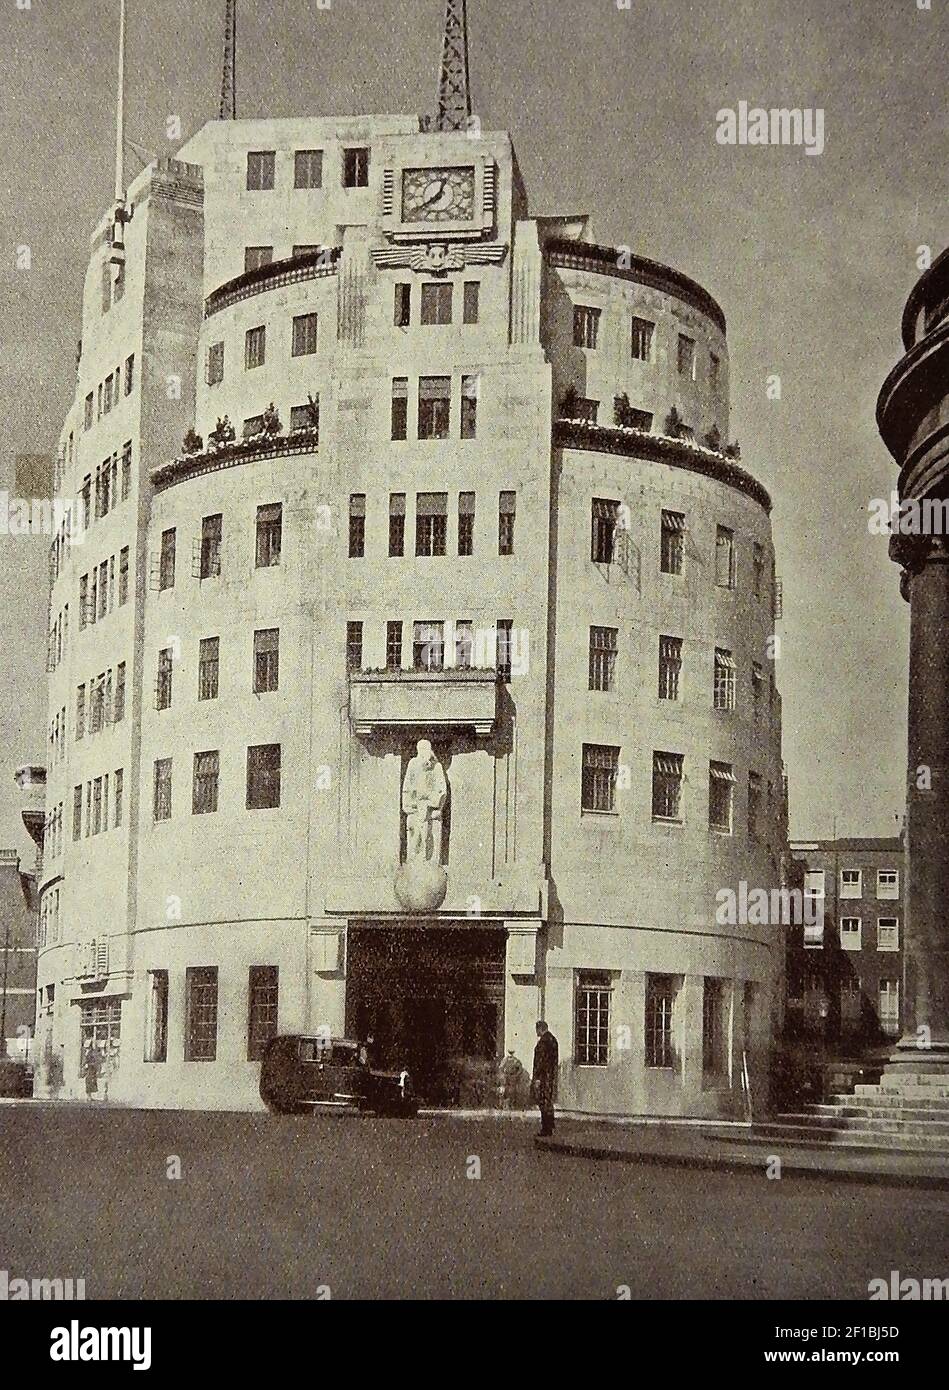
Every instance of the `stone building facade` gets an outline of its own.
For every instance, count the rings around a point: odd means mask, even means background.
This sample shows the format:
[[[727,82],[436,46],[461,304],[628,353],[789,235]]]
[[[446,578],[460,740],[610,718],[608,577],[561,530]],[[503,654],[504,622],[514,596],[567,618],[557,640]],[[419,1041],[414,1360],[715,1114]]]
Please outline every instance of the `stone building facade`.
[[[82,538],[54,545],[50,701],[56,736],[49,774],[39,991],[54,983],[55,1004],[40,1023],[65,1050],[65,1094],[77,1094],[90,1047],[105,1061],[111,1099],[152,1106],[256,1106],[260,1053],[274,1031],[374,1036],[382,1061],[409,1065],[427,1099],[452,1102],[460,1065],[492,1067],[509,1048],[529,1066],[536,1019],[545,1016],[561,1043],[560,1107],[578,1113],[725,1115],[743,1109],[742,1076],[761,1088],[783,992],[783,927],[716,923],[717,894],[740,885],[778,886],[786,840],[780,705],[772,661],[777,592],[768,495],[728,446],[728,353],[723,312],[708,293],[680,272],[587,239],[585,219],[533,218],[508,135],[422,132],[414,116],[213,122],[132,185],[124,255],[116,257],[106,220],[93,237],[75,404],[63,428],[58,484],[83,519]],[[432,896],[397,890],[410,847],[404,804],[405,769],[426,739],[445,776]]]

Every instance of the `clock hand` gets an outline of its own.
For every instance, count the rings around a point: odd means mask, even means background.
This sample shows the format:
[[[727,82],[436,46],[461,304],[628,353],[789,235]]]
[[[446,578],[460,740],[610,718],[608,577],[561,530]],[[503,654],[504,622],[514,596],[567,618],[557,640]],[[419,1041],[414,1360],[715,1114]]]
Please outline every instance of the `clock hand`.
[[[443,179],[440,184],[438,189],[434,196],[427,199],[420,205],[420,209],[425,209],[442,198],[448,181]]]

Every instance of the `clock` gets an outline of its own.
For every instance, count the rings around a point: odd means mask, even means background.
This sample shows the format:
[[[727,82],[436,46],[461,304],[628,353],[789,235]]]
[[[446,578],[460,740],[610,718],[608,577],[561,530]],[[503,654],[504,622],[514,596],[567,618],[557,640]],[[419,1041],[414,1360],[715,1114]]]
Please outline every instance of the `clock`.
[[[406,223],[422,223],[436,225],[447,223],[471,222],[474,216],[476,180],[474,167],[447,167],[443,168],[412,168],[403,170],[402,199],[402,220]]]

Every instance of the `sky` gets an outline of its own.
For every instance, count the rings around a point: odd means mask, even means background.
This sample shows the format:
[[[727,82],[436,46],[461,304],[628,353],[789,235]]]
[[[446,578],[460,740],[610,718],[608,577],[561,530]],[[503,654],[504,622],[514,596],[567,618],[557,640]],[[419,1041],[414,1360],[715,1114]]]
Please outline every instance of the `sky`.
[[[746,466],[769,488],[784,606],[779,663],[793,836],[892,835],[904,806],[908,617],[885,541],[867,528],[869,500],[889,497],[897,473],[873,423],[878,388],[901,354],[899,319],[924,246],[935,256],[949,240],[944,174],[949,130],[945,93],[949,33],[943,0],[801,0],[629,0],[468,0],[474,109],[486,129],[512,131],[533,215],[590,211],[593,238],[675,266],[707,287],[727,313],[731,362],[732,428]],[[111,197],[117,0],[5,0],[0,11],[0,325],[0,390],[5,409],[0,486],[11,487],[15,455],[53,451],[71,394],[88,236]],[[421,112],[434,109],[444,0],[238,1],[238,113],[241,117]],[[151,157],[167,155],[218,111],[225,0],[129,0],[127,143],[132,175]],[[0,844],[30,847],[20,827],[11,771],[23,761],[43,761],[45,741],[45,632],[36,630],[46,572],[35,545],[0,534],[0,621],[7,640],[0,670]],[[717,112],[741,103],[824,110],[824,148],[819,156],[783,146],[725,146],[716,142]],[[180,117],[182,141],[167,140],[168,116]],[[31,268],[17,269],[16,247],[30,246]],[[768,378],[780,376],[781,400],[768,399]]]

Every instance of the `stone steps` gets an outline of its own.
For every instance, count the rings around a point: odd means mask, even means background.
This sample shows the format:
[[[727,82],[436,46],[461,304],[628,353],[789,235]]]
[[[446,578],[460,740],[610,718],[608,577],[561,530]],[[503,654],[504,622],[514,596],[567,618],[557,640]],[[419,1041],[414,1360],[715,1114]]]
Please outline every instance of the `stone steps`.
[[[837,1125],[823,1126],[814,1122],[815,1116],[779,1117],[776,1121],[755,1125],[754,1137],[759,1140],[841,1149],[875,1149],[935,1155],[949,1162],[949,1134],[931,1134],[914,1130],[847,1129]]]
[[[805,1112],[787,1113],[776,1116],[776,1123],[804,1126],[814,1126],[822,1130],[863,1131],[887,1133],[919,1134],[924,1136],[945,1135],[949,1141],[949,1118],[915,1118],[910,1122],[889,1116],[883,1118],[858,1113],[849,1114],[842,1111],[811,1107]]]

